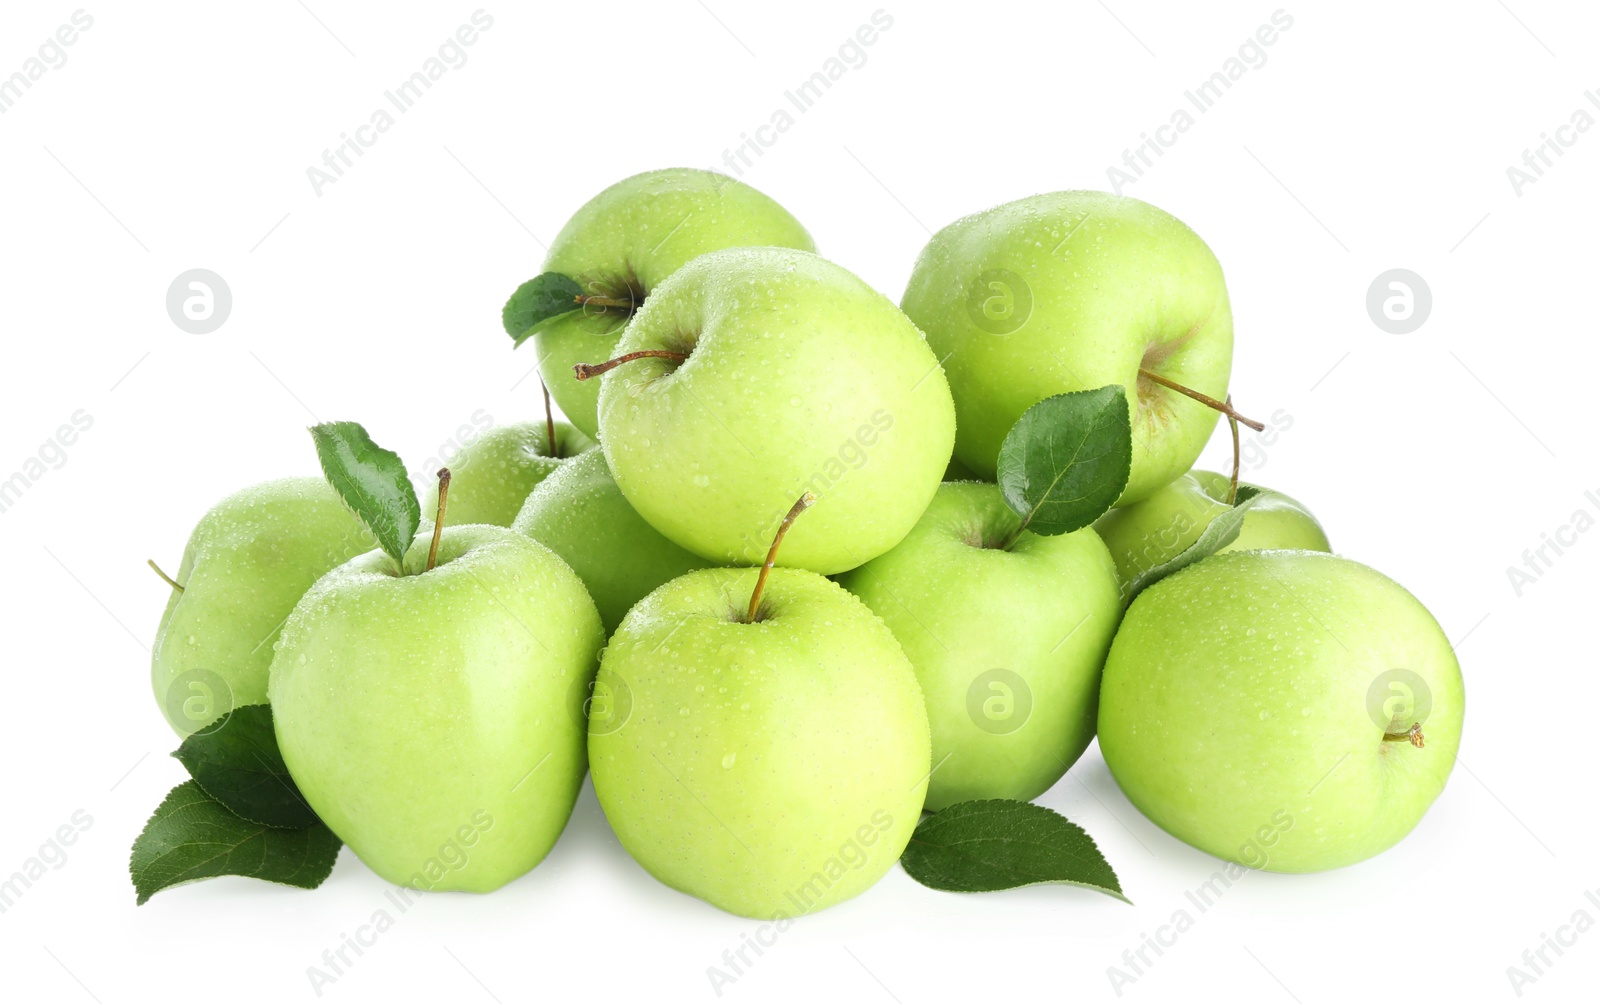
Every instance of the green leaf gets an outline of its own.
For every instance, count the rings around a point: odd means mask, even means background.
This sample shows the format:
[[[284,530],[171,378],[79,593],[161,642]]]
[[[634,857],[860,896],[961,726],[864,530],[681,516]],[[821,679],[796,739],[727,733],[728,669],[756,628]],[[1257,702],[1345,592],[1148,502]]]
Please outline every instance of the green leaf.
[[[227,875],[250,877],[308,889],[318,887],[330,874],[342,842],[323,824],[292,830],[269,827],[240,818],[192,780],[175,787],[156,810],[133,845],[129,868],[140,906],[155,893],[182,882]]]
[[[1044,883],[1064,883],[1096,890],[1127,902],[1116,876],[1087,832],[1052,810],[1032,803],[1003,799],[958,802],[920,821],[900,861],[910,877],[930,888],[960,892],[994,891]]]
[[[1120,384],[1048,397],[1027,410],[1005,437],[998,457],[998,483],[1007,504],[1023,518],[1024,526],[1036,534],[1053,535],[1069,533],[1090,525],[1117,501],[1127,484],[1131,468],[1132,436],[1126,393]]]
[[[578,309],[581,305],[582,287],[575,281],[562,273],[546,272],[520,285],[502,308],[502,321],[504,328],[518,346],[531,335],[536,326],[553,317]]]
[[[320,423],[310,429],[325,476],[337,492],[376,537],[383,550],[401,567],[405,553],[413,541],[420,523],[420,506],[404,465],[398,455],[376,445],[362,426],[353,422]]]
[[[1234,506],[1228,511],[1218,515],[1210,521],[1197,539],[1185,550],[1166,562],[1144,570],[1129,583],[1127,589],[1127,603],[1131,603],[1138,594],[1156,582],[1215,553],[1237,539],[1246,514],[1256,501],[1272,493],[1255,487],[1240,485],[1237,489]]]
[[[288,771],[277,746],[270,707],[264,704],[236,707],[219,728],[188,736],[172,755],[180,761],[203,790],[241,818],[267,826],[301,829],[321,823],[316,814],[310,809]]]

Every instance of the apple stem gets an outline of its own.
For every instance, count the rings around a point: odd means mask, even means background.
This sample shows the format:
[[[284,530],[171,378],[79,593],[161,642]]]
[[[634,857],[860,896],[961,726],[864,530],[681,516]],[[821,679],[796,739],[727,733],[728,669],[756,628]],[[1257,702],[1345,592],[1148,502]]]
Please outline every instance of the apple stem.
[[[444,524],[451,473],[448,468],[441,467],[437,473],[439,481],[439,497],[434,528],[426,565],[425,571],[430,571],[434,569]]]
[[[761,596],[769,574],[774,565],[779,547],[790,527],[799,515],[817,501],[816,496],[806,491],[793,505],[780,523],[759,574],[750,601],[745,622],[750,624],[755,622]]]
[[[681,362],[688,360],[688,354],[667,350],[638,350],[598,364],[581,363],[574,365],[575,378],[581,381],[600,375],[621,364],[643,358],[661,358]]]
[[[1148,370],[1141,368],[1138,372],[1142,376],[1160,385],[1189,397],[1248,426],[1257,431],[1263,431],[1265,427],[1263,423],[1244,417],[1234,410],[1231,403],[1218,401],[1209,396],[1177,383]]]
[[[553,458],[557,456],[555,430],[549,392],[547,386],[541,376],[540,383],[543,398],[547,432],[548,450],[548,455]]]
[[[1424,748],[1424,738],[1420,722],[1415,722],[1407,731],[1398,733],[1387,733],[1383,736],[1384,741],[1393,742],[1406,741],[1417,748]]]
[[[1230,427],[1233,450],[1233,460],[1228,499],[1228,505],[1235,505],[1240,471],[1240,439],[1237,419],[1231,413],[1228,417]],[[1225,402],[1231,409],[1231,393]]]
[[[148,559],[147,563],[154,572],[172,588],[180,592],[184,591],[185,587],[166,574],[152,559]]]
[[[632,299],[623,299],[594,295],[577,294],[574,298],[575,302],[585,306],[596,306],[604,308],[624,308],[631,312],[636,309],[637,303]]]

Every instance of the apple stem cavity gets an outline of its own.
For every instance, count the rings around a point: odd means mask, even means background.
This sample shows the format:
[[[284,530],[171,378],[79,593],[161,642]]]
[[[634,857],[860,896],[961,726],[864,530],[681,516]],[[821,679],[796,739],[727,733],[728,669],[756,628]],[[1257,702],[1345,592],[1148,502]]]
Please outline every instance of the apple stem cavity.
[[[172,588],[181,593],[186,588],[177,582],[163,571],[152,559],[148,559],[147,563],[152,570],[164,581]]]
[[[770,571],[774,567],[779,547],[790,527],[799,515],[818,501],[815,495],[808,491],[797,500],[784,517],[776,531],[773,540],[759,574],[749,602],[745,623],[755,623],[761,596]]]
[[[1231,506],[1236,504],[1236,500],[1240,470],[1240,440],[1237,417],[1229,413],[1228,417],[1232,439],[1233,455],[1232,469],[1227,504]],[[1226,398],[1225,402],[1231,409],[1231,394]]]
[[[437,556],[444,524],[451,473],[448,468],[443,467],[438,470],[437,475],[439,482],[439,497],[435,523],[427,560],[424,571],[430,571],[435,568]]]
[[[642,358],[660,358],[682,363],[688,359],[688,354],[669,350],[638,350],[597,364],[581,363],[574,365],[575,378],[581,381],[598,376],[622,364]]]
[[[541,376],[540,383],[543,399],[546,424],[548,448],[548,455],[553,458],[557,457],[556,436],[549,392],[547,386]]]
[[[1387,742],[1397,742],[1404,741],[1419,749],[1424,747],[1424,737],[1420,722],[1415,722],[1408,730],[1398,733],[1385,733],[1383,740]]]
[[[1177,383],[1146,369],[1141,368],[1138,372],[1142,376],[1164,387],[1182,394],[1228,416],[1232,419],[1242,423],[1257,431],[1264,431],[1264,424],[1241,415],[1234,410],[1230,402],[1219,401],[1207,395]]]

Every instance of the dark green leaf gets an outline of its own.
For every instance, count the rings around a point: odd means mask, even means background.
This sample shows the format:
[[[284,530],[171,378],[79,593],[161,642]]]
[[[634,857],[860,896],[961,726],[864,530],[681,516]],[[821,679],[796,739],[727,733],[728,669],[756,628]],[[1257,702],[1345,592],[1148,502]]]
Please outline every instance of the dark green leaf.
[[[1115,874],[1087,833],[1053,810],[1032,803],[1003,799],[960,802],[921,820],[901,859],[903,868],[919,883],[937,889],[960,892],[995,891],[1042,883],[1066,883],[1100,891],[1128,903]]]
[[[400,566],[420,524],[420,506],[404,465],[398,455],[376,445],[362,426],[352,421],[319,424],[310,429],[325,476],[337,492],[376,537],[383,550]]]
[[[219,728],[188,736],[174,754],[204,791],[242,818],[268,826],[299,829],[321,822],[303,799],[282,758],[276,742],[270,706],[264,704],[235,708]]]
[[[1166,562],[1144,570],[1128,584],[1126,601],[1130,604],[1138,594],[1156,582],[1190,565],[1214,554],[1237,539],[1246,514],[1255,501],[1271,493],[1255,487],[1240,484],[1235,495],[1235,504],[1229,511],[1219,514],[1210,521],[1193,544]]]
[[[502,324],[517,346],[533,333],[532,329],[552,317],[578,309],[581,305],[582,287],[575,281],[562,273],[546,272],[520,285],[502,308]]]
[[[304,829],[291,830],[269,827],[240,818],[191,780],[174,788],[156,810],[133,845],[129,868],[140,906],[156,892],[183,882],[226,875],[251,877],[309,889],[318,887],[330,873],[341,846],[340,839],[320,823]]]
[[[1114,505],[1128,483],[1132,456],[1131,427],[1125,390],[1117,384],[1095,389],[1067,393],[1047,398],[1028,409],[1005,437],[998,457],[998,483],[1007,504],[1023,518],[1026,528],[1043,536],[1069,533],[1087,526]]]

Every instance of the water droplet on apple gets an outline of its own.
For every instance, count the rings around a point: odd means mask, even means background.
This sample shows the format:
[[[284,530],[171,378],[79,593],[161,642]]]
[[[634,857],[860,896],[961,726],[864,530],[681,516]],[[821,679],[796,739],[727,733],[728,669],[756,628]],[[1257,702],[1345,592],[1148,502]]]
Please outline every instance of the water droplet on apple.
[[[679,715],[683,717],[687,717],[690,713],[690,707],[684,706],[679,708]]]
[[[736,754],[732,752],[728,752],[721,760],[721,764],[724,769],[730,769],[734,766],[736,759]]]

